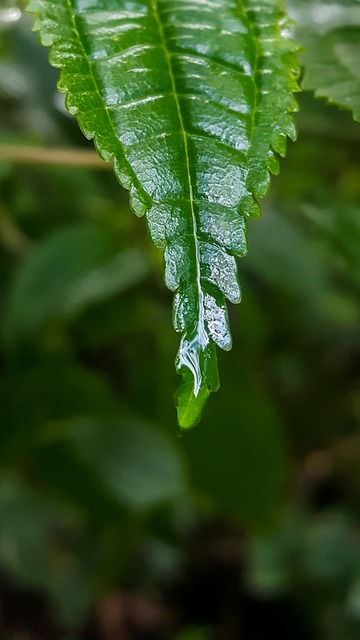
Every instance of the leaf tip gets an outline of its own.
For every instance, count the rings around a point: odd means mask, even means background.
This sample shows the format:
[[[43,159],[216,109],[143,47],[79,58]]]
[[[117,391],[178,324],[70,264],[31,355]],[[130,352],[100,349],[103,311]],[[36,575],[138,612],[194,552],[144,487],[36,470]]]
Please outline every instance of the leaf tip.
[[[212,391],[217,391],[219,387],[219,381],[215,346],[210,342],[204,349],[199,349],[198,354],[199,378],[196,377],[193,367],[189,366],[189,363],[182,361],[177,358],[177,370],[182,374],[183,378],[175,394],[175,401],[177,412],[178,422],[181,432],[193,428],[200,421],[204,407],[209,396]]]
[[[180,434],[194,427],[200,420],[204,406],[210,394],[210,388],[205,384],[203,385],[197,394],[195,394],[193,380],[184,373],[184,379],[180,384],[175,394],[175,402],[177,410],[177,416],[180,429]]]

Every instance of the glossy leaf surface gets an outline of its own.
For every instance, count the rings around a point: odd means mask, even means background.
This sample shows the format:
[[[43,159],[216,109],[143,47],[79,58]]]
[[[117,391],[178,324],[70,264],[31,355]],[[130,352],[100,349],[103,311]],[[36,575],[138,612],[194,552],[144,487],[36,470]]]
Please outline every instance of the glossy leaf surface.
[[[165,253],[165,282],[174,293],[174,327],[182,335],[175,365],[184,378],[177,394],[178,418],[181,427],[188,428],[196,423],[209,393],[219,386],[215,346],[229,350],[231,343],[225,299],[240,302],[235,257],[246,254],[246,216],[257,216],[260,210],[255,198],[264,196],[269,185],[269,172],[278,173],[278,162],[273,152],[285,155],[286,136],[296,137],[290,112],[297,108],[292,93],[296,88],[297,69],[294,43],[288,39],[288,24],[278,0],[100,0],[32,0],[29,9],[38,15],[35,25],[44,45],[53,45],[50,60],[54,66],[62,68],[59,89],[67,92],[67,108],[75,114],[86,137],[94,139],[97,150],[104,160],[113,160],[115,173],[122,185],[130,190],[130,205],[138,216],[146,215],[153,241]]]
[[[360,3],[356,0],[329,2],[325,0],[306,0],[302,2],[295,2],[291,8],[291,13],[298,26],[298,39],[305,49],[303,59],[305,71],[302,85],[304,89],[314,90],[316,96],[326,98],[329,102],[352,111],[355,120],[360,121],[360,71],[359,67],[360,49]]]

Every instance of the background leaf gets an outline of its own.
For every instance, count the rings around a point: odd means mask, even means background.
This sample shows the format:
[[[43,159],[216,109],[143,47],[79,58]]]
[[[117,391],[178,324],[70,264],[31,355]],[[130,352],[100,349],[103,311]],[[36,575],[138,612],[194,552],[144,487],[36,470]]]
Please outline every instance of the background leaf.
[[[343,108],[351,110],[355,120],[360,121],[360,75],[358,63],[360,52],[360,6],[356,0],[347,0],[343,2],[319,0],[306,0],[302,2],[289,2],[289,10],[297,25],[297,40],[306,48],[302,58],[305,70],[301,88],[309,90],[314,90],[317,97],[325,98],[331,103]]]
[[[18,273],[11,290],[7,315],[4,321],[4,332],[6,340],[13,342],[15,336],[25,336],[40,328],[43,323],[60,315],[65,318],[77,313],[88,306],[134,286],[146,276],[148,266],[145,256],[138,251],[130,249],[119,251],[111,231],[99,225],[83,224],[77,228],[73,227],[59,231],[31,250]],[[29,309],[24,315],[24,305]],[[63,256],[67,256],[66,266]]]
[[[191,474],[196,486],[211,503],[221,510],[235,514],[255,528],[268,525],[275,508],[282,500],[286,477],[286,453],[281,424],[275,409],[257,389],[244,379],[236,378],[235,384],[225,376],[228,387],[227,394],[235,393],[235,386],[241,412],[235,412],[225,420],[221,420],[221,407],[214,401],[213,420],[206,425],[207,451],[206,456],[202,455],[203,443],[203,431],[201,427],[190,434],[183,443],[190,460]]]
[[[178,450],[168,438],[155,429],[133,419],[123,419],[120,424],[114,420],[99,424],[90,420],[77,421],[67,425],[67,435],[75,452],[102,477],[104,483],[115,498],[134,508],[143,509],[172,500],[185,494],[186,485],[183,467]]]

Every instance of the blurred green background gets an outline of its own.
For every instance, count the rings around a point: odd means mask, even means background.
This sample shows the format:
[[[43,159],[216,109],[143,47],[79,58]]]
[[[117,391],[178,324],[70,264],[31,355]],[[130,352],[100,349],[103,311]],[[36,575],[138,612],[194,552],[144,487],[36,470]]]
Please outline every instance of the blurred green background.
[[[128,194],[120,188],[108,166],[97,161],[92,144],[85,141],[55,88],[58,72],[47,65],[48,52],[39,47],[30,22],[15,3],[1,0],[0,15],[0,638],[6,640],[133,640],[170,638],[176,640],[270,640],[281,637],[293,640],[357,640],[360,636],[360,130],[349,114],[314,100],[310,92],[299,95],[298,142],[288,146],[288,154],[264,204],[262,219],[249,222],[249,256],[238,263],[244,301],[230,310],[234,346],[231,353],[218,353],[222,388],[211,399],[199,426],[179,439],[172,396],[179,381],[173,366],[178,340],[171,323],[171,296],[162,282],[162,254],[151,245],[145,224],[128,211]]]

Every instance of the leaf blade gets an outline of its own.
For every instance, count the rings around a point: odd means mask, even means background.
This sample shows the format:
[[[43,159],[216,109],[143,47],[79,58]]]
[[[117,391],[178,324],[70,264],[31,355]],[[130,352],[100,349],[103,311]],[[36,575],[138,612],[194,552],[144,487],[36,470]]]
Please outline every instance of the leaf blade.
[[[225,299],[238,303],[241,298],[235,258],[246,254],[246,216],[260,213],[255,197],[262,197],[268,188],[270,171],[278,172],[275,152],[285,155],[285,136],[295,137],[295,131],[289,113],[297,108],[291,93],[296,89],[295,45],[286,36],[287,23],[279,0],[227,0],[223,3],[181,0],[138,0],[131,3],[108,0],[32,0],[28,9],[39,16],[34,28],[40,30],[43,44],[52,45],[51,64],[62,68],[59,87],[67,93],[67,106],[77,117],[84,134],[93,141],[103,159],[113,159],[115,173],[122,185],[130,190],[130,204],[137,216],[146,214],[153,242],[165,252],[165,282],[174,293],[174,327],[182,336],[176,360],[177,370],[184,375],[184,384],[188,388],[190,371],[193,381],[192,393],[177,392],[180,426],[188,428],[195,422],[208,395],[219,387],[215,347],[231,349],[231,339]]]

